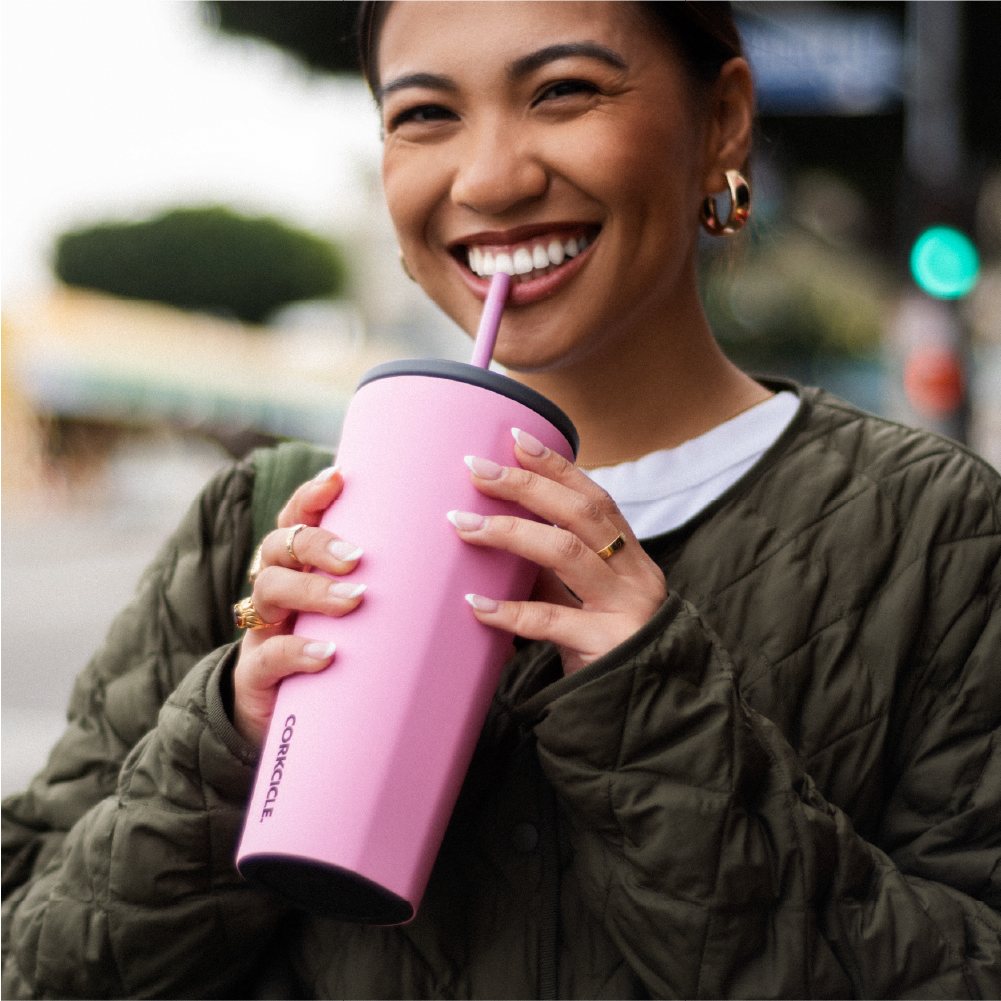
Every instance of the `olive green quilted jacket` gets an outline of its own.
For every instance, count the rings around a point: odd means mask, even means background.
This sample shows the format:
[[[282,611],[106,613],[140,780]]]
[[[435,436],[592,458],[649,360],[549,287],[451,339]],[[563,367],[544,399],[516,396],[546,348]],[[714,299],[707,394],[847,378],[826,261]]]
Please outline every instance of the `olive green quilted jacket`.
[[[31,788],[4,803],[4,997],[848,997],[1001,996],[1001,479],[987,465],[944,440],[866,416],[820,391],[805,390],[797,419],[752,471],[688,525],[646,544],[666,572],[671,595],[654,619],[625,644],[566,679],[550,645],[524,643],[506,669],[422,906],[413,923],[395,929],[349,925],[291,910],[241,881],[232,861],[256,761],[227,718],[223,694],[234,658],[230,608],[242,586],[252,544],[253,463],[237,465],[212,481],[150,569],[74,689],[67,731]]]

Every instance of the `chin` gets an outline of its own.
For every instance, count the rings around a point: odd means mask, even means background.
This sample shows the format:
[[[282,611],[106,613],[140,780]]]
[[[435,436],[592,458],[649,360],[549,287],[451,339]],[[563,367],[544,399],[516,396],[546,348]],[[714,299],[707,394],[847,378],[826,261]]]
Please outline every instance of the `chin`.
[[[528,375],[550,372],[576,364],[589,355],[594,345],[567,345],[562,349],[555,349],[547,345],[548,350],[530,350],[504,349],[502,345],[494,354],[494,361],[510,371]]]

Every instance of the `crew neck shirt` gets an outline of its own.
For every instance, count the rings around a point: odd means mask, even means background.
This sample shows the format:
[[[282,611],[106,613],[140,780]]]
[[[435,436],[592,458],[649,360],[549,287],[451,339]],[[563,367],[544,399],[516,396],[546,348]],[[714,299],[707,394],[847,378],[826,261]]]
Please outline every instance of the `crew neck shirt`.
[[[800,401],[795,393],[785,390],[709,431],[674,448],[653,452],[635,461],[583,471],[611,495],[638,539],[652,538],[679,527],[696,515],[748,472],[789,425],[798,410]]]

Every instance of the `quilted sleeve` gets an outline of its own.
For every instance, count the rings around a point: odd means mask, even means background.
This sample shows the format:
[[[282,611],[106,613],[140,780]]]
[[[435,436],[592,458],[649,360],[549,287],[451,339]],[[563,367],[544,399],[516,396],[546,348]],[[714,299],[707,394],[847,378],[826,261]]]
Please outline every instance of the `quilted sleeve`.
[[[996,586],[993,612],[954,689],[939,699],[913,748],[900,788],[907,793],[891,812],[898,829],[892,850],[884,851],[860,837],[845,814],[823,798],[781,731],[742,701],[730,657],[693,607],[673,595],[648,626],[603,659],[550,686],[520,708],[536,718],[539,760],[566,808],[577,871],[588,904],[654,997],[889,997],[893,996],[994,997],[1001,995],[1001,929],[999,879],[1001,796],[1000,701],[995,695],[1001,631]],[[980,776],[962,802],[948,802],[957,778],[973,770]]]
[[[71,701],[68,728],[28,790],[3,802],[3,890],[4,996],[202,996],[219,992],[222,979],[239,975],[240,964],[200,965],[193,944],[200,935],[220,957],[229,946],[246,957],[270,930],[278,912],[240,882],[231,860],[253,768],[253,755],[225,718],[218,680],[233,651],[230,607],[245,570],[251,539],[252,469],[238,465],[219,475],[205,490],[140,581],[134,600],[115,620],[102,647],[78,678]]]

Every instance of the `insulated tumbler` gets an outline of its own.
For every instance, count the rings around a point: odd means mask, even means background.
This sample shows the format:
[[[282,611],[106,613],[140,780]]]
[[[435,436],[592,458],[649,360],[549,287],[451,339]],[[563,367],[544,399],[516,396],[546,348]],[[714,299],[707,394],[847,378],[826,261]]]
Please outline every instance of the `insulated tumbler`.
[[[344,491],[324,515],[320,525],[365,549],[354,575],[369,586],[361,606],[342,619],[301,612],[295,634],[337,644],[332,666],[317,674],[292,676],[282,681],[236,858],[241,873],[298,906],[344,920],[392,925],[410,920],[419,905],[512,641],[511,635],[479,623],[463,598],[469,592],[510,600],[527,600],[539,568],[509,553],[461,542],[445,514],[453,509],[538,519],[520,506],[486,497],[473,487],[463,457],[469,453],[515,466],[512,427],[523,429],[572,462],[579,442],[571,420],[548,399],[505,376],[459,362],[418,360],[383,364],[365,374],[347,412],[337,458],[344,474]]]

